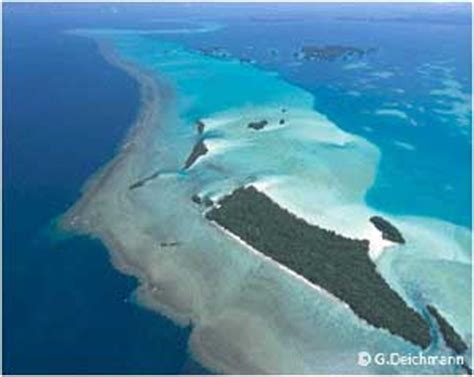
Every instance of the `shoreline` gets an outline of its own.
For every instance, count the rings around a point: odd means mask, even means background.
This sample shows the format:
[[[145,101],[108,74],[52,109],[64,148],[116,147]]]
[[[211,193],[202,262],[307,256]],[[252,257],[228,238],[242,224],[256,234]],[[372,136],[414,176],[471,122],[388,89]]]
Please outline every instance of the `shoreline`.
[[[194,321],[187,315],[182,315],[180,309],[154,299],[154,293],[162,289],[152,283],[153,279],[145,270],[131,260],[123,249],[121,242],[108,232],[91,228],[88,220],[81,222],[81,214],[107,182],[109,178],[119,171],[127,157],[134,154],[146,132],[153,129],[155,118],[159,117],[159,107],[162,96],[158,84],[153,77],[143,70],[118,58],[111,48],[101,41],[96,41],[101,53],[107,61],[123,70],[138,82],[140,89],[140,107],[136,119],[119,145],[117,154],[86,181],[81,190],[81,198],[60,219],[60,229],[76,234],[80,234],[101,240],[108,252],[110,261],[115,269],[124,274],[136,278],[138,282],[136,290],[138,304],[170,319],[176,326],[183,327],[194,325]],[[351,312],[355,319],[370,327],[370,325],[356,316],[348,305],[320,287],[314,285],[298,274],[249,246],[233,234],[212,222],[211,226],[216,228],[220,233],[238,243],[250,254],[277,269],[306,287]],[[226,373],[233,368],[216,358],[204,347],[199,347],[199,333],[191,338],[188,346],[191,354],[199,362],[211,371]],[[382,328],[382,332],[390,336],[388,331]]]
[[[139,86],[140,104],[136,119],[132,124],[118,146],[118,153],[87,180],[81,189],[82,196],[79,201],[62,216],[60,222],[60,227],[65,230],[74,233],[84,234],[95,237],[94,232],[86,226],[77,226],[77,221],[81,218],[76,213],[81,212],[99,190],[108,177],[120,169],[120,164],[128,155],[133,153],[144,129],[150,128],[153,119],[158,113],[159,101],[162,96],[159,89],[159,85],[154,78],[151,73],[119,58],[111,46],[103,41],[94,39],[101,54],[108,63],[121,69],[133,78]],[[341,305],[350,309],[349,305],[324,289],[312,283],[294,271],[261,252],[255,249],[237,236],[211,220],[212,226],[243,246],[251,254],[273,265],[278,269],[296,279],[310,288]],[[143,274],[142,269],[136,269],[133,263],[129,261],[125,253],[121,252],[118,244],[113,237],[101,236],[100,239],[104,244],[109,252],[114,267],[125,274],[137,277],[144,289],[150,286],[152,291],[154,286],[148,283],[146,273],[142,279],[138,276]],[[182,326],[187,325],[177,321]]]
[[[80,190],[80,197],[59,219],[56,226],[61,231],[74,235],[81,235],[101,241],[106,249],[112,267],[122,274],[135,278],[137,282],[134,290],[136,304],[170,320],[176,326],[182,328],[188,327],[194,323],[186,317],[180,314],[180,310],[166,304],[153,299],[153,295],[160,288],[153,284],[153,280],[142,267],[130,260],[120,241],[109,232],[92,228],[88,220],[82,221],[81,214],[111,176],[118,172],[127,158],[140,148],[140,144],[148,131],[153,129],[160,113],[161,100],[166,101],[164,92],[153,75],[145,70],[118,57],[113,48],[103,41],[92,37],[103,59],[122,70],[137,82],[139,89],[140,103],[136,118],[126,132],[125,136],[118,142],[116,154],[87,179]],[[208,365],[191,353],[192,357],[209,372],[216,372],[212,365]],[[188,344],[188,352],[192,351]]]
[[[123,70],[137,82],[140,89],[140,106],[136,119],[130,127],[126,135],[119,144],[117,154],[86,181],[81,190],[81,198],[61,217],[61,225],[63,229],[68,230],[74,233],[84,234],[101,240],[108,250],[113,267],[125,274],[134,276],[138,281],[137,291],[140,304],[170,318],[178,326],[188,326],[190,322],[194,323],[193,317],[194,313],[187,313],[180,318],[180,309],[160,303],[158,299],[154,300],[154,293],[157,287],[153,282],[153,277],[149,275],[143,267],[131,260],[119,239],[105,229],[97,229],[90,225],[89,219],[81,220],[81,213],[94,201],[95,197],[105,186],[110,185],[108,181],[121,172],[121,168],[128,163],[127,159],[133,157],[142,147],[149,132],[154,130],[159,121],[163,105],[166,101],[165,95],[153,75],[119,58],[108,45],[93,38],[98,44],[99,51],[108,62]],[[330,293],[319,287],[306,282],[306,279],[287,267],[281,265],[257,250],[252,250],[252,248],[233,234],[222,229],[214,224],[211,224],[222,233],[236,241],[248,251],[281,271],[286,273],[300,283],[308,286],[319,294],[323,293],[333,299]],[[194,349],[190,340],[190,349],[194,355],[198,355],[198,360],[213,360],[212,354],[207,355],[204,349]],[[213,369],[212,362],[205,362],[208,368]],[[346,303],[338,299],[338,304],[348,307]],[[219,360],[214,364],[220,364]]]
[[[120,170],[122,164],[127,157],[135,152],[139,147],[145,132],[153,129],[154,122],[159,116],[161,105],[160,100],[166,101],[160,87],[155,78],[151,73],[119,58],[113,48],[106,42],[92,37],[92,39],[96,44],[100,54],[108,63],[119,68],[135,80],[139,88],[140,102],[136,118],[130,126],[122,140],[118,141],[116,154],[90,177],[86,181],[80,189],[81,197],[59,219],[57,226],[62,231],[76,235],[84,235],[101,241],[108,252],[110,262],[115,269],[124,274],[136,278],[138,282],[136,290],[139,294],[144,290],[154,291],[156,287],[150,283],[151,279],[144,270],[130,260],[127,253],[123,251],[119,241],[113,235],[96,231],[90,227],[88,220],[83,221],[80,216],[86,206],[87,207],[110,177]],[[164,311],[153,310],[170,319],[178,326],[184,327],[189,324],[172,315],[169,310],[163,307]],[[148,309],[153,307],[147,301],[138,303]]]
[[[128,258],[126,253],[121,250],[120,243],[111,235],[102,234],[98,235],[87,224],[79,224],[81,210],[87,206],[110,176],[120,169],[122,161],[138,147],[142,134],[147,128],[152,129],[153,119],[158,116],[158,109],[161,96],[159,86],[151,73],[119,58],[111,46],[104,42],[94,38],[101,55],[108,63],[121,69],[136,81],[139,87],[140,103],[136,119],[131,125],[123,139],[119,142],[116,155],[104,165],[86,181],[81,189],[81,198],[60,219],[60,228],[73,234],[84,234],[90,237],[99,239],[104,245],[108,251],[113,267],[122,273],[137,278],[138,282],[136,290],[139,304],[171,319],[177,326],[184,327],[189,326],[189,321],[174,312],[172,308],[152,300],[153,292],[159,288],[150,283],[152,279],[140,268]],[[255,249],[237,236],[212,221],[211,225],[226,236],[242,245],[247,252],[271,265],[311,289],[351,311],[349,305],[324,289],[312,283],[299,274]],[[358,318],[362,321],[366,320]]]

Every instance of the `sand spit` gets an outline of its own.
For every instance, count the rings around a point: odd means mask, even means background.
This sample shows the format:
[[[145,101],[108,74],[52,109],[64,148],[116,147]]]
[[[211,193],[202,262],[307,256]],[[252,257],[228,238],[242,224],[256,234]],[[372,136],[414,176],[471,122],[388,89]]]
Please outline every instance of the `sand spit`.
[[[361,349],[370,352],[419,352],[418,348],[384,331],[377,330],[358,319],[346,305],[291,274],[203,218],[202,212],[191,199],[194,194],[205,191],[219,195],[241,182],[230,179],[213,186],[208,183],[208,174],[230,174],[236,166],[228,147],[235,152],[255,145],[255,139],[234,147],[232,138],[209,138],[209,153],[202,157],[186,173],[181,168],[195,141],[194,121],[188,128],[180,127],[183,122],[176,112],[177,97],[165,80],[156,81],[156,73],[147,73],[120,59],[102,43],[101,50],[109,61],[128,72],[141,86],[142,110],[117,155],[86,184],[82,198],[63,216],[62,225],[66,229],[97,237],[107,246],[114,264],[119,270],[137,277],[141,283],[137,293],[143,304],[166,315],[181,325],[192,325],[190,349],[194,356],[210,369],[227,373],[311,373],[315,374],[374,373],[387,371],[376,366],[362,367],[357,366],[357,356]],[[343,157],[353,152],[361,152],[361,167],[365,161],[357,140],[320,121],[324,142],[316,149],[322,156],[331,155],[344,146],[355,144],[348,151],[341,149]],[[306,200],[303,194],[300,201],[291,205],[288,182],[283,178],[283,183],[266,189],[275,200],[300,213]],[[322,196],[322,203],[334,203],[342,198],[349,202],[360,198],[373,178],[369,172],[355,187],[359,190],[356,194],[341,191],[340,196]],[[338,180],[331,180],[330,168],[322,165],[317,172],[328,178],[317,190],[323,195],[329,182],[334,186],[344,186],[344,179],[355,180],[349,170]],[[136,190],[129,190],[130,184],[159,170],[176,173],[157,177]],[[283,127],[251,133],[257,137],[275,137],[293,124],[290,118]],[[407,366],[396,371],[416,373],[419,369]],[[354,208],[348,205],[335,212],[340,216]],[[296,137],[304,139],[309,135],[304,126]],[[216,154],[212,142],[221,142],[222,151]],[[212,122],[206,122],[205,134],[212,131]],[[304,194],[310,181],[304,181],[300,192]],[[359,206],[356,213],[364,216],[368,211]],[[337,215],[322,225],[337,223]],[[333,133],[339,142],[331,143]],[[287,161],[297,167],[298,161]],[[320,214],[311,220],[320,220]],[[293,113],[290,105],[287,113]]]

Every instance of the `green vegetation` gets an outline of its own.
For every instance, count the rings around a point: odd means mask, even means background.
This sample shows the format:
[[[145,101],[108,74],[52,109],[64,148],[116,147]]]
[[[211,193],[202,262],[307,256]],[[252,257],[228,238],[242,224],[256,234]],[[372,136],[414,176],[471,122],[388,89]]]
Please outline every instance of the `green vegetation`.
[[[369,241],[352,239],[337,234],[333,231],[311,225],[280,207],[265,195],[251,186],[247,188],[240,188],[219,201],[219,206],[211,208],[205,216],[233,233],[250,245],[261,252],[298,273],[313,283],[323,288],[348,304],[354,313],[375,327],[387,329],[392,333],[424,348],[431,343],[428,324],[419,314],[407,305],[397,293],[393,291],[377,271],[375,265],[368,255]]]
[[[445,341],[447,346],[452,349],[459,354],[464,353],[468,348],[466,344],[461,337],[454,329],[445,318],[441,316],[441,315],[435,307],[431,305],[427,305],[427,308],[431,315],[435,318],[438,325],[440,331]]]
[[[266,120],[260,120],[262,121],[251,122],[248,124],[248,128],[251,128],[257,130],[263,129],[264,127],[268,125],[268,121]]]
[[[406,242],[399,230],[389,222],[383,218],[379,216],[374,216],[370,218],[370,220],[378,230],[382,231],[382,237],[387,240],[398,243],[403,244]]]
[[[200,157],[204,155],[208,152],[208,150],[203,140],[201,138],[194,146],[184,165],[184,169],[187,169],[193,165],[196,160]]]

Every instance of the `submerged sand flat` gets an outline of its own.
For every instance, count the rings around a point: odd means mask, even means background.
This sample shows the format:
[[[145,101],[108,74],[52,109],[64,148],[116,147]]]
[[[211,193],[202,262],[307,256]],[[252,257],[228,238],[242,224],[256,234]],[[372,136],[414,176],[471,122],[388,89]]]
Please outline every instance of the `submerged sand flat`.
[[[138,295],[142,303],[185,325],[193,323],[189,349],[208,368],[227,373],[343,373],[420,372],[420,366],[388,367],[357,367],[357,355],[359,351],[415,353],[420,349],[398,337],[377,329],[360,320],[346,305],[331,295],[308,284],[206,220],[201,209],[190,199],[195,193],[216,200],[240,186],[252,184],[279,204],[310,222],[350,237],[370,239],[370,255],[387,281],[412,307],[419,310],[429,303],[433,303],[470,345],[471,311],[466,292],[470,285],[470,232],[466,229],[432,219],[385,217],[398,226],[407,241],[405,245],[395,245],[383,239],[368,219],[377,213],[365,204],[364,195],[373,182],[379,157],[377,148],[361,138],[344,132],[312,108],[313,98],[310,94],[281,80],[275,75],[235,61],[223,61],[186,50],[179,46],[134,33],[92,33],[115,50],[102,49],[107,58],[133,76],[141,85],[143,102],[140,115],[116,157],[98,172],[86,185],[83,196],[65,215],[62,222],[65,228],[97,237],[106,243],[116,267],[141,279]],[[203,138],[209,152],[184,171],[183,165],[197,140],[196,119],[205,123]],[[247,123],[264,119],[269,123],[261,130],[248,129]],[[433,354],[448,352],[440,341],[426,352]],[[130,191],[130,184],[151,176],[142,186]],[[425,372],[451,372],[438,366]]]

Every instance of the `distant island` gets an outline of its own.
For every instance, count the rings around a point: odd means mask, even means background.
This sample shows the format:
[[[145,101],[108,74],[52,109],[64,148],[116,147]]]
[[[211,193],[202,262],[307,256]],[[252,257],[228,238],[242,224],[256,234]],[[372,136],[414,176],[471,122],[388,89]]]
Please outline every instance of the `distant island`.
[[[392,289],[377,271],[375,265],[368,255],[369,241],[348,238],[326,229],[310,224],[279,206],[268,197],[250,185],[246,188],[240,188],[219,201],[218,206],[212,207],[205,216],[239,237],[254,248],[301,275],[311,282],[323,288],[345,302],[358,316],[377,328],[383,328],[425,349],[431,342],[428,323],[420,314],[407,305],[399,295]]]
[[[320,61],[332,61],[340,58],[345,60],[353,57],[360,58],[368,54],[372,53],[377,50],[374,48],[363,49],[355,47],[339,45],[315,46],[311,45],[307,45],[302,47],[300,51],[294,53],[294,57],[301,60]]]
[[[352,46],[340,45],[305,45],[293,53],[293,58],[297,60],[310,61],[335,61],[339,59],[346,60],[357,59],[362,58],[377,51],[377,48],[361,48]],[[220,46],[212,46],[210,47],[203,47],[198,50],[201,54],[214,58],[222,60],[230,60],[234,59],[239,61],[244,64],[255,64],[256,60],[248,56],[248,53],[242,53],[241,56],[234,56],[227,48]],[[268,55],[272,58],[277,58],[280,54],[279,49],[272,48],[268,50]]]
[[[225,60],[237,59],[240,63],[245,64],[255,64],[256,62],[255,60],[247,56],[243,55],[239,57],[233,56],[226,48],[218,46],[212,46],[210,47],[204,47],[197,50],[202,54],[214,58],[218,59]]]
[[[232,57],[230,53],[225,49],[222,47],[217,46],[213,46],[211,47],[204,47],[199,49],[198,51],[203,54],[207,56],[210,56],[215,58],[224,59],[229,59]]]

